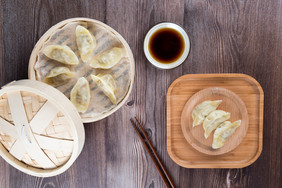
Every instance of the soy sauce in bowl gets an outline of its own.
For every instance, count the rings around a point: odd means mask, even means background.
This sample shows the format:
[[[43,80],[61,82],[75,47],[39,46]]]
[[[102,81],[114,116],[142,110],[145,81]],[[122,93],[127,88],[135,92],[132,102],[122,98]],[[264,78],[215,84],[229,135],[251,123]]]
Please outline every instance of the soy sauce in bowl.
[[[174,29],[170,28],[162,28],[153,33],[149,40],[149,45],[148,45],[150,53],[155,60],[161,63],[167,64],[172,63],[179,59],[182,55],[184,51],[185,45],[184,39],[180,33]]]
[[[190,41],[188,36],[184,29],[178,25],[173,23],[168,22],[164,22],[156,25],[151,28],[147,33],[144,40],[143,46],[145,55],[148,61],[154,66],[161,69],[171,69],[176,67],[182,64],[186,59],[189,53],[190,49]]]

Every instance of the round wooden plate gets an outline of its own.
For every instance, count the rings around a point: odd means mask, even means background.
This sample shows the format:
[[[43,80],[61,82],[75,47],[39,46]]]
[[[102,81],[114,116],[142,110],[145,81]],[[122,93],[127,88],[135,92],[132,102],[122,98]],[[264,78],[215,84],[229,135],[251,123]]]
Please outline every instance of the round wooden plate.
[[[183,109],[181,117],[181,127],[185,138],[188,142],[194,148],[200,152],[210,155],[220,155],[231,151],[237,147],[241,143],[245,136],[247,132],[249,119],[248,118],[248,113],[245,105],[243,101],[236,94],[229,90],[224,88],[213,87],[204,89],[196,93],[188,100]],[[242,120],[241,125],[237,129],[233,135],[228,139],[223,147],[218,149],[213,149],[212,145],[214,130],[206,140],[204,134],[204,130],[202,124],[199,125],[193,128],[192,123],[193,125],[192,113],[193,109],[200,103],[207,100],[222,100],[222,103],[218,106],[217,110],[223,110],[231,113],[229,121],[233,122],[237,120]]]

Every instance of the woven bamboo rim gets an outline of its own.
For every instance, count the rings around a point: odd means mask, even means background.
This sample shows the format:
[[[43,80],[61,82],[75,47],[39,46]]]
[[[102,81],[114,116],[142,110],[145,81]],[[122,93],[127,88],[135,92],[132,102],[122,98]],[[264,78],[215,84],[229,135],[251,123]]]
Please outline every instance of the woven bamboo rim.
[[[36,44],[31,54],[29,62],[29,66],[28,71],[29,79],[34,80],[36,80],[36,73],[34,69],[35,64],[37,60],[37,55],[42,48],[44,43],[45,43],[56,30],[61,28],[67,24],[72,22],[76,22],[80,21],[89,22],[100,25],[107,29],[109,31],[115,34],[117,37],[121,42],[125,48],[129,57],[131,68],[130,67],[131,77],[131,82],[127,93],[123,100],[116,106],[112,109],[109,111],[102,114],[101,116],[93,118],[87,118],[83,117],[82,119],[84,123],[94,122],[102,119],[107,117],[112,114],[120,108],[127,100],[132,90],[133,86],[135,71],[135,63],[132,52],[127,42],[126,41],[119,33],[109,26],[99,21],[93,19],[80,17],[82,18],[71,18],[60,22],[50,28],[39,40]]]

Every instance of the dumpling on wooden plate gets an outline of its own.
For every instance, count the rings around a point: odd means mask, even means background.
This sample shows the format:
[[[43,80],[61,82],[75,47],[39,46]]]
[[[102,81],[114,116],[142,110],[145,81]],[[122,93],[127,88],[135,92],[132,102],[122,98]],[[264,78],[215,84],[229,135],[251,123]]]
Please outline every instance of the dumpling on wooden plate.
[[[204,133],[205,138],[209,138],[208,137],[212,131],[216,129],[219,125],[230,118],[230,113],[222,110],[216,110],[212,112],[205,118],[205,119],[203,123],[203,127],[205,131],[205,135]]]
[[[94,68],[109,69],[116,65],[124,56],[125,55],[125,51],[123,48],[115,47],[111,49],[104,52],[103,52],[96,57],[93,58],[89,60],[89,65]]]
[[[74,73],[69,70],[69,68],[65,67],[54,67],[44,79],[43,82],[44,82],[55,87],[59,86],[64,84],[74,76]]]
[[[117,100],[115,95],[116,85],[114,78],[109,74],[102,75],[100,74],[96,76],[95,75],[91,75],[91,77],[92,79],[103,92],[110,100],[113,104],[116,104]]]
[[[55,60],[61,63],[69,65],[76,65],[80,62],[79,61],[77,57],[73,51],[68,46],[64,45],[49,45],[45,47],[43,51],[44,55],[45,55],[51,59]]]
[[[90,89],[88,81],[83,77],[82,77],[78,79],[77,83],[76,83],[71,91],[70,98],[71,101],[77,109],[79,113],[80,112],[83,113],[87,111],[90,101]]]
[[[86,62],[87,60],[90,56],[96,47],[96,41],[95,37],[84,27],[79,25],[76,28],[75,35],[76,33],[76,41],[80,54],[80,58],[81,56],[82,61]]]
[[[222,101],[223,100],[218,100],[214,101],[205,101],[197,105],[192,112],[193,123],[193,127],[194,127],[202,123],[207,116],[212,112],[216,110],[216,109]]]
[[[226,121],[222,123],[219,127],[217,127],[214,133],[214,136],[212,146],[213,149],[217,149],[222,147],[228,139],[236,130],[240,125],[241,124],[241,120],[238,120],[232,123],[230,121]]]

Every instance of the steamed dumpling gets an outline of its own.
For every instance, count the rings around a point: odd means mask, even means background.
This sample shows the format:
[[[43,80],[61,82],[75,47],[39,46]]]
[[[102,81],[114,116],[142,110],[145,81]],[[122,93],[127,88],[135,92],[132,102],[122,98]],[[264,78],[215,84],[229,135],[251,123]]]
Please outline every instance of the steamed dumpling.
[[[216,109],[222,101],[223,100],[217,100],[215,101],[205,101],[197,105],[194,109],[192,113],[193,123],[193,127],[194,127],[200,124],[204,121],[205,117],[209,115],[212,112],[216,110]]]
[[[90,101],[90,90],[88,81],[83,77],[80,77],[77,82],[71,91],[70,99],[71,101],[77,109],[79,113],[80,112],[83,113],[87,111]]]
[[[75,33],[76,35],[76,41],[80,54],[82,61],[86,62],[89,57],[96,47],[96,40],[94,36],[85,28],[82,26],[77,26],[76,29]]]
[[[116,87],[115,79],[114,81],[113,77],[109,74],[102,75],[100,74],[96,76],[95,75],[91,75],[92,80],[94,81],[103,92],[110,100],[113,104],[116,104],[117,100],[116,99],[115,93]]]
[[[74,75],[75,74],[68,69],[70,68],[64,67],[54,67],[44,79],[43,82],[44,82],[55,87],[62,85],[72,78]]]
[[[99,55],[90,60],[90,66],[94,68],[109,69],[113,67],[115,65],[123,58],[125,53],[123,48],[121,48],[115,47],[107,51],[103,52]]]
[[[215,129],[222,123],[230,118],[230,113],[222,110],[216,110],[212,112],[205,118],[205,119],[203,123],[203,127],[205,131],[205,135],[204,133],[205,138],[209,138],[208,137],[213,130]]]
[[[76,65],[80,62],[79,61],[77,57],[73,51],[68,46],[64,45],[50,45],[46,47],[45,47],[43,51],[44,55],[61,63],[71,65]]]
[[[212,146],[213,149],[217,149],[222,147],[228,139],[236,130],[240,125],[241,124],[241,120],[239,120],[232,123],[230,121],[226,121],[223,123],[215,130],[214,135]]]

